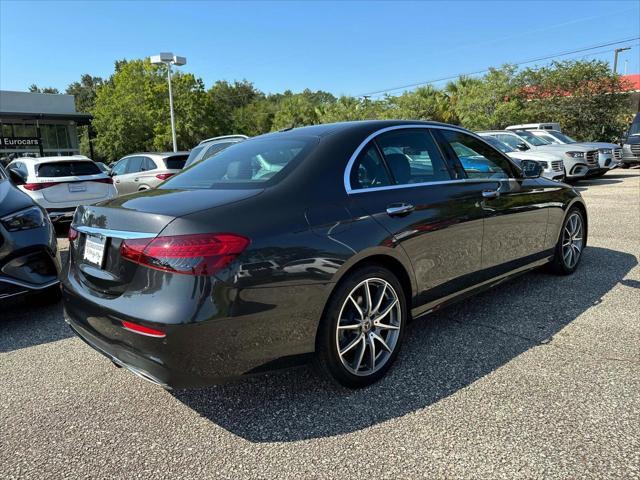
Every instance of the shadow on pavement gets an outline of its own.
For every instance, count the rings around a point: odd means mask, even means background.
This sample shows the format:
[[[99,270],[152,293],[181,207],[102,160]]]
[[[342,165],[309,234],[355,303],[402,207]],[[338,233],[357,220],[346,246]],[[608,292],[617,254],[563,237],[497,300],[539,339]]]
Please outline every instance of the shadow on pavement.
[[[233,433],[253,442],[284,442],[331,436],[356,431],[424,408],[464,388],[497,369],[527,350],[550,341],[552,337],[593,305],[599,303],[604,295],[623,279],[638,262],[633,255],[607,249],[590,247],[585,252],[581,266],[573,276],[559,277],[535,271],[410,324],[402,351],[396,365],[385,379],[365,389],[353,391],[335,386],[322,379],[307,367],[198,390],[183,390],[172,393],[176,398],[206,418]]]

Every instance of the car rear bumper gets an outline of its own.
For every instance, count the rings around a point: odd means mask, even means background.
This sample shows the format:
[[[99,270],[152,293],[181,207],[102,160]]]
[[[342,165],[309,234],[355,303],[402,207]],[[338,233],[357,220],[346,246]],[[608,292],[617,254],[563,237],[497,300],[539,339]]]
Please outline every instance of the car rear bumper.
[[[312,293],[299,292],[308,287],[263,289],[245,289],[240,292],[222,283],[216,285],[201,298],[186,298],[183,305],[168,292],[138,292],[136,297],[126,294],[116,298],[105,298],[79,283],[79,278],[62,274],[62,294],[66,321],[78,336],[95,349],[117,364],[144,378],[165,388],[188,388],[220,383],[239,377],[291,366],[307,360],[315,345],[315,334],[322,306],[312,310],[309,306]],[[123,322],[132,322],[159,330],[167,335],[163,338],[150,337],[124,329]],[[272,303],[262,303],[258,301],[265,294],[274,299]],[[216,305],[206,303],[218,299]],[[154,302],[151,308],[144,302]],[[224,299],[235,299],[227,304]],[[322,286],[315,287],[323,292]]]

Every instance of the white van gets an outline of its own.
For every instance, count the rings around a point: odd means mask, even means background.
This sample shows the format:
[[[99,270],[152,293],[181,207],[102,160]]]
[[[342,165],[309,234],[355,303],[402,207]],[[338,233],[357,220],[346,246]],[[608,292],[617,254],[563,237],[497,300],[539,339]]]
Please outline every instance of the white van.
[[[506,130],[554,130],[560,132],[562,131],[559,123],[531,123],[527,124],[514,125],[506,127]]]

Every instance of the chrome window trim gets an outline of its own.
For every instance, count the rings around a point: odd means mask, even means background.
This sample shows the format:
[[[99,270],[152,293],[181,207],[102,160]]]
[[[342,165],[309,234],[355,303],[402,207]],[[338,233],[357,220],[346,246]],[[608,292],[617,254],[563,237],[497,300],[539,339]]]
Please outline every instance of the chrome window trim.
[[[355,194],[368,192],[407,188],[436,185],[441,185],[461,183],[482,183],[494,181],[505,181],[518,180],[514,178],[486,179],[456,179],[408,184],[356,189],[352,189],[350,183],[350,175],[352,167],[361,151],[367,146],[369,142],[379,135],[391,131],[403,129],[435,129],[455,131],[463,133],[484,141],[481,136],[473,132],[468,131],[462,128],[439,125],[409,124],[397,125],[383,128],[372,133],[359,145],[350,158],[346,166],[343,176],[343,183],[347,194]],[[511,164],[514,169],[520,170],[509,157],[499,152]],[[439,147],[436,142],[436,146]]]
[[[71,227],[82,233],[95,235],[104,237],[108,237],[124,239],[130,239],[153,238],[157,237],[157,233],[142,232],[124,231],[85,226],[77,226],[72,224]]]

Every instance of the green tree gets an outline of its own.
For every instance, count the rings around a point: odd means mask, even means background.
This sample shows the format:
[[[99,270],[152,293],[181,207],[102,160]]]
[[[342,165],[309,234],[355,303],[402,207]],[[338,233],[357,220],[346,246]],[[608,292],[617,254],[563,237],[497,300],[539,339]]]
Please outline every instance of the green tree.
[[[74,96],[76,110],[79,112],[92,112],[94,107],[97,94],[97,89],[104,83],[101,77],[94,77],[89,74],[83,74],[79,81],[71,83],[67,88],[65,93]],[[88,156],[92,155],[89,143],[89,130],[90,126],[78,126],[78,132],[80,153]]]
[[[93,124],[96,131],[96,149],[101,158],[111,161],[135,151],[152,150],[169,150],[171,146],[171,132],[169,120],[168,90],[165,66],[152,65],[148,60],[117,61],[116,71],[97,91],[93,110],[94,118]],[[206,95],[202,81],[187,73],[175,72],[172,77],[177,136],[179,149],[188,149],[207,135],[207,126]]]
[[[36,85],[37,84],[33,84],[29,86],[28,91],[32,93],[40,93],[55,94],[59,94],[60,92],[57,88],[51,87],[47,87],[41,88]]]
[[[555,62],[550,66],[537,69],[528,68],[520,74],[520,80],[526,93],[527,100],[525,120],[540,122],[558,122],[566,132],[580,140],[601,141],[610,141],[616,138],[625,127],[629,108],[629,95],[622,92],[621,77],[612,73],[607,62],[595,61],[571,61]]]
[[[276,113],[274,117],[272,128],[276,130],[293,127],[318,124],[324,107],[337,101],[334,96],[328,92],[318,91],[314,92],[306,88],[304,91],[298,94],[294,94],[286,91],[282,98],[278,101]]]
[[[251,82],[244,80],[231,83],[224,81],[217,81],[206,93],[207,98],[206,105],[208,120],[207,131],[209,136],[217,136],[238,133],[235,123],[238,120],[240,128],[246,128],[245,124],[247,120],[243,120],[242,113],[237,111],[245,109],[253,102],[263,98],[263,94],[257,90]]]
[[[444,92],[429,85],[430,86],[421,87],[411,92],[406,92],[399,96],[395,97],[389,97],[388,101],[391,105],[396,118],[409,119],[438,121],[450,123],[456,123],[457,119],[455,113],[450,107],[449,97]]]

